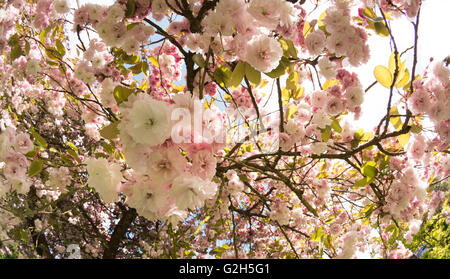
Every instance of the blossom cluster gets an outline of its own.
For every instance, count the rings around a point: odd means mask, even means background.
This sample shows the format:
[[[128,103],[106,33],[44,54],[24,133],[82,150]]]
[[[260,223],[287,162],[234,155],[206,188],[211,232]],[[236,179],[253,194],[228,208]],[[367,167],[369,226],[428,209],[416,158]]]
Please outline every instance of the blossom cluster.
[[[351,121],[361,116],[367,90],[357,68],[369,60],[368,34],[392,39],[381,31],[392,31],[386,22],[402,16],[412,19],[417,16],[421,0],[371,1],[332,0],[323,8],[320,18],[312,18],[308,4],[296,4],[283,0],[196,0],[192,1],[158,0],[118,0],[113,5],[85,4],[73,10],[68,0],[14,1],[0,4],[0,49],[5,53],[0,60],[0,239],[16,238],[26,253],[63,255],[68,241],[79,240],[84,257],[108,256],[108,248],[119,256],[166,257],[290,257],[309,258],[316,257],[353,258],[360,252],[395,258],[409,257],[417,235],[425,221],[437,213],[449,219],[445,202],[448,198],[450,115],[448,103],[450,71],[444,62],[432,62],[422,76],[409,77],[413,82],[389,90],[393,100],[377,126],[360,128]],[[111,230],[129,240],[112,243]],[[43,252],[32,247],[45,247],[42,237],[53,247]],[[216,244],[231,241],[237,249]]]
[[[0,135],[0,162],[2,162],[2,173],[4,177],[0,183],[0,195],[3,195],[7,192],[14,190],[19,193],[26,194],[31,186],[31,181],[28,176],[28,167],[30,163],[25,155],[29,152],[33,151],[34,147],[33,143],[30,138],[30,135],[26,133],[16,131],[16,129],[9,127],[4,130]]]

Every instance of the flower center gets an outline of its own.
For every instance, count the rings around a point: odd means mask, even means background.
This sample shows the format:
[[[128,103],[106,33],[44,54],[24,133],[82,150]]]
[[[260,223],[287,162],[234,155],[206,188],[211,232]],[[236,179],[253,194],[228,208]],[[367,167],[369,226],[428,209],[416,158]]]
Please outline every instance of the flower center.
[[[260,58],[264,60],[267,60],[269,57],[269,55],[267,51],[265,50],[263,51],[261,51],[260,54]]]
[[[154,120],[150,118],[151,119],[148,119],[145,123],[146,126],[151,127],[154,125],[155,121]]]
[[[158,165],[159,168],[161,169],[165,169],[169,168],[170,164],[168,161],[164,160],[165,161],[161,161]]]

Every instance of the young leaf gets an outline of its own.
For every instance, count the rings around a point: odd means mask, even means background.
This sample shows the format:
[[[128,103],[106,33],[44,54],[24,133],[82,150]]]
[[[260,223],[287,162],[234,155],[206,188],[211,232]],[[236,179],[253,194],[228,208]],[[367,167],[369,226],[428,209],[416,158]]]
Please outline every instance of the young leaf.
[[[308,21],[305,21],[303,27],[303,36],[306,38],[308,34],[312,32],[313,30],[313,29]]]
[[[291,63],[287,57],[283,56],[280,61],[278,66],[273,70],[271,72],[265,73],[268,76],[272,78],[277,78],[285,74],[286,68],[288,68],[291,64]]]
[[[60,40],[57,40],[56,42],[56,46],[57,50],[61,57],[63,57],[65,55],[66,51],[65,47],[64,46]]]
[[[237,87],[241,82],[244,76],[245,72],[245,64],[241,61],[239,61],[232,73],[231,78],[230,85],[234,87]]]
[[[159,67],[159,64],[157,60],[154,56],[150,56],[149,59],[152,64],[156,67]]]
[[[117,126],[120,122],[121,121],[116,121],[107,126],[103,128],[99,131],[101,136],[104,138],[109,139],[116,139],[120,131],[118,130]]]
[[[283,106],[287,104],[289,101],[291,97],[290,91],[288,89],[284,88],[282,90],[282,96]]]
[[[323,142],[327,142],[329,139],[331,135],[331,128],[328,124],[324,129],[321,134],[322,140]]]
[[[340,125],[338,120],[336,119],[334,119],[331,124],[331,128],[333,128],[337,133],[341,133],[342,131],[342,129]]]
[[[226,87],[229,86],[230,79],[232,74],[231,70],[227,67],[219,65],[216,69],[213,74],[214,79],[222,86]]]
[[[294,114],[298,112],[298,107],[294,104],[292,104],[287,108],[286,113],[286,120],[290,120],[294,115]]]
[[[290,73],[286,81],[286,88],[290,90],[295,90],[298,83],[298,72],[296,71],[294,71]]]
[[[399,136],[398,137],[399,144],[403,147],[405,147],[408,142],[409,142],[410,136],[410,132],[409,132],[405,134],[403,134]]]
[[[13,61],[19,57],[25,54],[22,49],[19,42],[19,35],[17,34],[15,34],[11,36],[8,41],[8,45],[9,45],[11,49],[10,53],[10,57],[11,61]]]
[[[72,142],[68,142],[66,143],[72,150],[77,151],[78,151],[78,149]]]
[[[43,161],[39,159],[37,159],[31,163],[29,167],[28,172],[29,177],[32,177],[40,173],[43,167]]]
[[[196,64],[202,68],[205,67],[206,63],[206,62],[201,54],[197,53],[198,54],[193,55],[192,59]]]
[[[133,93],[133,90],[129,88],[121,86],[116,86],[114,90],[114,96],[117,103],[119,104],[127,100],[129,96]]]
[[[290,56],[295,59],[298,59],[297,53],[297,49],[295,48],[294,43],[290,40],[286,40],[287,45],[288,47],[287,51]]]
[[[139,62],[133,66],[129,68],[128,69],[132,71],[132,73],[136,75],[142,72],[142,62],[143,61]]]
[[[398,79],[397,78],[397,83],[394,85],[398,88],[401,88],[405,86],[408,82],[410,78],[409,70],[407,68],[404,72],[403,77]]]
[[[331,79],[333,80],[326,80],[323,85],[322,87],[324,91],[325,90],[326,90],[330,88],[335,85],[338,85],[339,83],[339,81],[335,79]]]
[[[134,0],[128,0],[126,4],[126,8],[125,17],[130,18],[133,16],[136,10],[136,5]]]
[[[257,85],[260,83],[261,79],[261,72],[258,71],[249,64],[247,62],[245,65],[245,75],[248,79],[251,82],[256,85]]]
[[[305,89],[302,87],[298,85],[295,90],[291,91],[291,94],[293,99],[298,100],[303,96],[304,92]]]
[[[45,148],[49,145],[48,144],[45,139],[36,132],[33,130],[30,131],[30,132],[33,136],[36,143],[41,146]]]
[[[356,182],[355,182],[354,186],[359,187],[365,186],[366,185],[370,183],[371,179],[367,177],[365,177],[361,179]]]
[[[134,64],[138,63],[140,59],[139,55],[130,55],[124,54],[123,57],[123,61],[127,64]]]
[[[372,178],[376,176],[378,172],[377,166],[376,162],[370,161],[372,162],[368,162],[362,166],[361,171],[366,177]]]
[[[384,23],[385,22],[379,22],[379,21],[374,23],[375,30],[378,35],[385,36],[383,37],[389,36],[389,31]]]
[[[392,73],[389,70],[389,69],[384,66],[380,65],[379,65],[374,68],[374,75],[377,81],[385,87],[389,89],[392,83],[393,79]]]
[[[419,134],[422,130],[422,126],[413,124],[411,127],[411,132],[416,133],[414,134]]]
[[[400,130],[403,124],[400,117],[398,116],[393,116],[395,117],[390,117],[390,123],[394,126],[397,131]],[[389,113],[391,114],[389,115],[399,115],[398,109],[395,105],[394,107],[392,107]]]

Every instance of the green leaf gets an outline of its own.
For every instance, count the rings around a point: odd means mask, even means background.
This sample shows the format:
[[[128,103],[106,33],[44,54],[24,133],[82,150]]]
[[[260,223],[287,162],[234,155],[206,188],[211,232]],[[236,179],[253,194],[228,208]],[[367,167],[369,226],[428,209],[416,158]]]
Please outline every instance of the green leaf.
[[[37,159],[31,163],[29,167],[28,172],[29,177],[32,177],[40,173],[43,167],[43,161],[39,159]]]
[[[25,154],[26,157],[32,157],[36,156],[37,153],[36,150],[33,150]]]
[[[142,61],[142,72],[146,75],[148,75],[149,71],[149,66],[147,62],[146,61]]]
[[[297,54],[297,50],[294,45],[294,43],[290,40],[285,40],[288,46],[288,47],[287,51],[290,56],[295,59],[299,58],[298,57]]]
[[[261,79],[261,72],[260,72],[251,66],[250,64],[246,63],[245,66],[245,75],[248,79],[248,80],[254,84],[258,85],[260,83]]]
[[[296,89],[291,91],[291,95],[293,99],[298,100],[303,96],[304,92],[304,88],[300,86],[297,86]]]
[[[129,68],[128,69],[132,71],[132,73],[136,75],[142,72],[142,67],[143,69],[142,65],[143,63],[141,62],[139,62],[133,66]]]
[[[60,63],[47,59],[46,62],[48,64],[51,66],[58,66],[59,64]]]
[[[73,150],[72,149],[68,149],[67,151],[78,163],[82,163],[81,162],[80,158],[79,158],[77,153]]]
[[[411,132],[416,133],[414,134],[419,134],[422,130],[422,126],[413,124],[411,127]]]
[[[326,237],[324,243],[327,249],[330,249],[332,246],[332,239],[330,235],[326,235]]]
[[[311,235],[310,239],[313,241],[320,241],[321,237],[322,236],[324,235],[323,230],[323,228],[321,227],[319,227],[316,232]]]
[[[10,54],[11,62],[18,58],[19,57],[25,54],[22,49],[19,42],[19,38],[20,38],[18,34],[15,34],[11,36],[8,41],[8,45],[10,46],[11,50]]]
[[[34,130],[30,130],[30,132],[33,136],[36,143],[41,146],[45,148],[49,145],[48,144],[45,139],[36,132]]]
[[[61,156],[62,161],[66,164],[70,166],[74,166],[73,160],[75,159],[70,156],[65,154],[61,154],[60,156]]]
[[[123,61],[127,64],[134,64],[138,63],[140,59],[139,55],[131,55],[123,54]]]
[[[48,27],[42,30],[40,34],[39,33],[39,38],[42,44],[43,43],[44,45],[45,41],[45,40],[47,36],[50,32],[51,28],[51,26]]]
[[[206,62],[201,54],[197,53],[198,54],[193,55],[192,59],[196,64],[202,68],[204,68],[206,64]]]
[[[354,186],[359,187],[365,186],[365,185],[369,184],[372,180],[371,178],[365,177],[357,181],[354,185]]]
[[[232,73],[230,69],[224,66],[220,65],[216,68],[216,69],[213,74],[214,79],[222,86],[227,87],[229,86],[229,84]]]
[[[295,90],[297,86],[298,82],[298,72],[296,71],[294,71],[290,73],[286,81],[286,88],[290,90]]]
[[[376,209],[376,205],[372,203],[373,204],[368,204],[368,205],[364,207],[364,209],[359,212],[358,217],[359,218],[365,218],[365,219],[370,217],[371,213]]]
[[[61,56],[57,49],[56,49],[52,47],[47,47],[45,50],[45,52],[48,58],[50,58],[50,59],[58,61],[60,58],[61,60]]]
[[[322,140],[323,142],[327,142],[329,139],[331,135],[331,126],[327,125],[323,130],[321,134]]]
[[[268,76],[272,78],[277,78],[285,74],[286,69],[291,65],[291,63],[287,57],[283,56],[280,61],[278,66],[273,70],[271,72],[265,73]]]
[[[12,62],[13,61],[24,54],[21,48],[19,48],[21,47],[17,45],[11,48],[10,56]]]
[[[67,144],[66,142],[67,146],[69,146],[72,150],[77,151],[78,151],[78,148],[71,142],[67,142]]]
[[[139,22],[135,22],[127,25],[127,30],[130,30],[140,24]]]
[[[241,82],[244,76],[245,72],[245,64],[241,61],[240,60],[234,69],[232,74],[231,77],[230,85],[234,87],[237,87]]]
[[[334,119],[331,124],[331,128],[333,128],[337,133],[341,133],[342,131],[342,129],[340,125],[338,120],[336,119]]]
[[[30,50],[30,45],[28,41],[25,41],[25,54],[28,55]]]
[[[109,157],[109,156],[103,153],[95,153],[94,155],[96,159],[103,158],[104,158],[108,159]]]
[[[288,40],[283,38],[284,39],[280,39],[279,42],[281,45],[283,50],[284,56],[293,57],[291,58],[297,59],[297,50],[294,45],[292,41]]]
[[[376,162],[370,161],[372,162],[368,162],[362,166],[361,171],[366,177],[371,178],[375,177],[377,174],[378,173],[377,164]]]
[[[102,146],[104,150],[105,151],[110,155],[112,155],[114,153],[115,149],[114,143],[112,141],[111,144],[109,144],[105,141],[103,141],[102,144]]]
[[[248,182],[249,182],[249,180],[247,176],[243,175],[238,175],[238,177],[239,177],[241,181]]]
[[[354,135],[354,139],[358,141],[359,141],[363,138],[364,134],[364,130],[362,128],[358,129],[357,131],[355,131]]]
[[[389,31],[384,23],[385,22],[379,22],[379,21],[374,23],[375,30],[378,35],[385,36],[383,37],[389,36]]]
[[[118,85],[120,86],[116,86],[114,90],[114,96],[117,103],[118,104],[123,103],[121,102],[127,101],[128,97],[134,92],[132,89],[125,87]]]
[[[57,40],[56,43],[56,47],[58,51],[62,58],[65,55],[66,51],[64,46],[61,41]]]
[[[134,0],[128,0],[126,4],[126,8],[125,17],[130,18],[135,14],[136,9],[136,5]]]
[[[118,137],[120,131],[119,130],[117,127],[120,122],[121,121],[116,121],[107,126],[106,126],[99,131],[101,136],[104,138],[112,140],[113,139],[117,138],[117,135]]]

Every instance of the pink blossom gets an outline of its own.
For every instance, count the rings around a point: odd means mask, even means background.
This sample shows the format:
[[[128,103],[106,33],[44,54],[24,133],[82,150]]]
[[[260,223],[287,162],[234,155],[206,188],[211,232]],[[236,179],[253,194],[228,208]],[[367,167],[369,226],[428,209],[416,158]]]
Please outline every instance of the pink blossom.
[[[14,146],[15,151],[25,154],[33,150],[34,148],[33,143],[30,138],[30,136],[26,133],[20,133],[15,137]]]
[[[308,50],[311,55],[317,55],[321,53],[325,46],[326,38],[326,37],[323,31],[319,29],[317,29],[308,35],[305,40],[305,43]]]
[[[203,179],[207,180],[212,178],[216,172],[216,167],[217,161],[215,157],[207,150],[199,150],[194,156],[192,160],[192,170],[193,174],[202,178]]]
[[[253,38],[248,44],[247,49],[246,61],[256,69],[261,72],[269,72],[277,67],[283,53],[281,46],[275,39],[264,35],[258,35]]]

